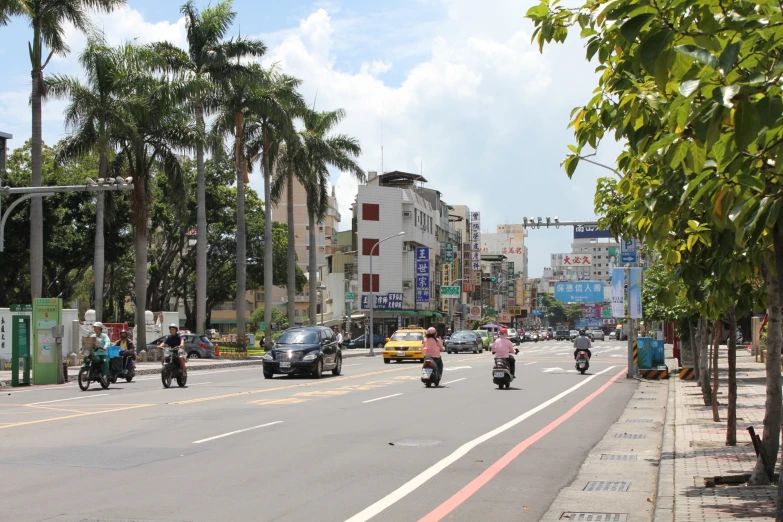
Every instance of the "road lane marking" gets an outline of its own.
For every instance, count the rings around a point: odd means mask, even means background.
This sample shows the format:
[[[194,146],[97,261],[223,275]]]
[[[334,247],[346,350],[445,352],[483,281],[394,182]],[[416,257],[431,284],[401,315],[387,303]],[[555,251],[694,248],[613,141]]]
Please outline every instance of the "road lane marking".
[[[86,399],[96,397],[106,396],[110,394],[104,393],[102,394],[90,395],[86,396],[82,396],[55,400],[30,403],[29,406],[53,403],[67,401]]]
[[[365,363],[354,363],[352,364],[343,364],[343,368],[344,367],[358,366],[363,364]]]
[[[200,383],[188,384],[187,387],[189,387],[201,385],[211,384],[214,382],[203,382],[205,383]]]
[[[241,433],[270,426],[278,424],[283,423],[283,421],[275,421],[269,423],[230,432],[208,438],[199,440],[192,443],[194,444],[198,444],[222,438]]]
[[[446,367],[445,370],[448,371],[454,371],[464,369],[472,369],[472,367],[470,366],[460,366],[458,367]]]
[[[445,385],[457,382],[468,379],[466,378],[460,378],[455,380],[443,383],[441,384]]]
[[[89,412],[77,414],[31,421],[19,422],[0,426],[0,429],[10,428],[56,421],[95,415],[117,412],[141,408],[155,406],[152,404],[143,404],[141,405],[134,405],[126,407],[94,412]]]
[[[404,393],[396,393],[398,394],[394,394],[378,398],[363,401],[363,403],[369,403],[386,399],[402,395]]]
[[[383,498],[347,520],[346,522],[365,522],[379,514],[403,498],[417,489],[452,464],[457,461],[480,444],[510,429],[535,414],[558,402],[564,397],[572,393],[603,373],[616,367],[612,366],[583,380],[574,386],[555,396],[508,422],[464,444],[448,456],[431,466]]]
[[[520,443],[512,449],[449,499],[422,518],[418,522],[437,522],[441,520],[458,507],[485,485],[517,457],[533,444],[541,439],[577,413],[589,403],[609,388],[626,370],[622,370],[597,390],[574,406],[554,421]],[[609,367],[606,371],[614,367]]]
[[[535,360],[534,362],[525,363],[524,365],[526,366],[529,365],[536,364]]]
[[[251,404],[262,405],[275,405],[292,404],[296,404],[306,402],[311,399],[306,399],[291,397],[292,398],[274,399],[262,399],[255,401],[251,401],[250,405]]]

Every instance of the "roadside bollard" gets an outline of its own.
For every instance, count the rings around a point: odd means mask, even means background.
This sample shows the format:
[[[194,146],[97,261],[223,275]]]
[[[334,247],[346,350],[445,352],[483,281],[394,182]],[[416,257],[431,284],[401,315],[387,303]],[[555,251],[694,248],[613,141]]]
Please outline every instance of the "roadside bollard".
[[[4,371],[6,368],[6,361],[4,358],[0,357],[0,371]]]
[[[141,362],[146,362],[147,360],[147,352],[146,350],[142,350],[139,354],[140,363]]]
[[[159,353],[158,350],[153,349],[150,353],[151,357],[151,359],[153,362],[157,362],[159,357]]]
[[[72,366],[77,366],[78,364],[78,356],[77,354],[72,352],[72,353],[68,355],[69,365]]]

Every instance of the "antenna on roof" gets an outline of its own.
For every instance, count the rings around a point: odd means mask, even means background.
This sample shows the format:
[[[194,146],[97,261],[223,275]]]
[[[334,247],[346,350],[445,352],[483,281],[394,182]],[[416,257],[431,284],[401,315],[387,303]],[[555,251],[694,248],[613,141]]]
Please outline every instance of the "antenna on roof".
[[[384,113],[383,100],[382,98],[381,115],[381,175],[385,174],[384,173],[384,149],[383,145],[384,135]]]

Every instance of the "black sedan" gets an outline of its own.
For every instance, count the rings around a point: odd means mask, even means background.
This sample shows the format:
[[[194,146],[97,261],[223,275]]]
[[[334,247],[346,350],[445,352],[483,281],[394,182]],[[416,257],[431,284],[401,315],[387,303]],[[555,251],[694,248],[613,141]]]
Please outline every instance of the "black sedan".
[[[348,349],[363,348],[371,348],[367,341],[370,337],[365,335],[361,335],[356,338],[351,340],[346,346]],[[385,342],[385,338],[379,335],[373,335],[374,343],[373,341],[373,346],[377,348],[383,348]]]
[[[482,338],[477,335],[474,331],[470,330],[456,331],[447,341],[446,339],[444,346],[448,353],[457,353],[463,351],[471,351],[474,353],[483,353],[484,348]]]
[[[292,328],[285,331],[275,343],[272,349],[264,354],[263,365],[263,373],[265,378],[270,379],[276,374],[283,374],[287,375],[300,374],[311,375],[315,378],[320,378],[324,371],[329,370],[336,376],[340,375],[342,364],[342,354],[336,338],[330,328],[316,327],[310,327]]]

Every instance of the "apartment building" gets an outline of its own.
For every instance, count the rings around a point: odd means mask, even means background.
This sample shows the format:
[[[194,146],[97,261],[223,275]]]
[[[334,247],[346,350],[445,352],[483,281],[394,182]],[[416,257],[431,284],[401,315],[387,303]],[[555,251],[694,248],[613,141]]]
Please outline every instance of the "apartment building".
[[[498,224],[494,233],[482,233],[481,237],[482,247],[482,256],[505,256],[506,262],[513,263],[507,268],[513,267],[514,279],[524,281],[528,276],[528,252],[525,244],[526,230],[522,224]],[[524,299],[523,290],[524,286],[514,284],[508,296],[510,306],[522,305]]]

